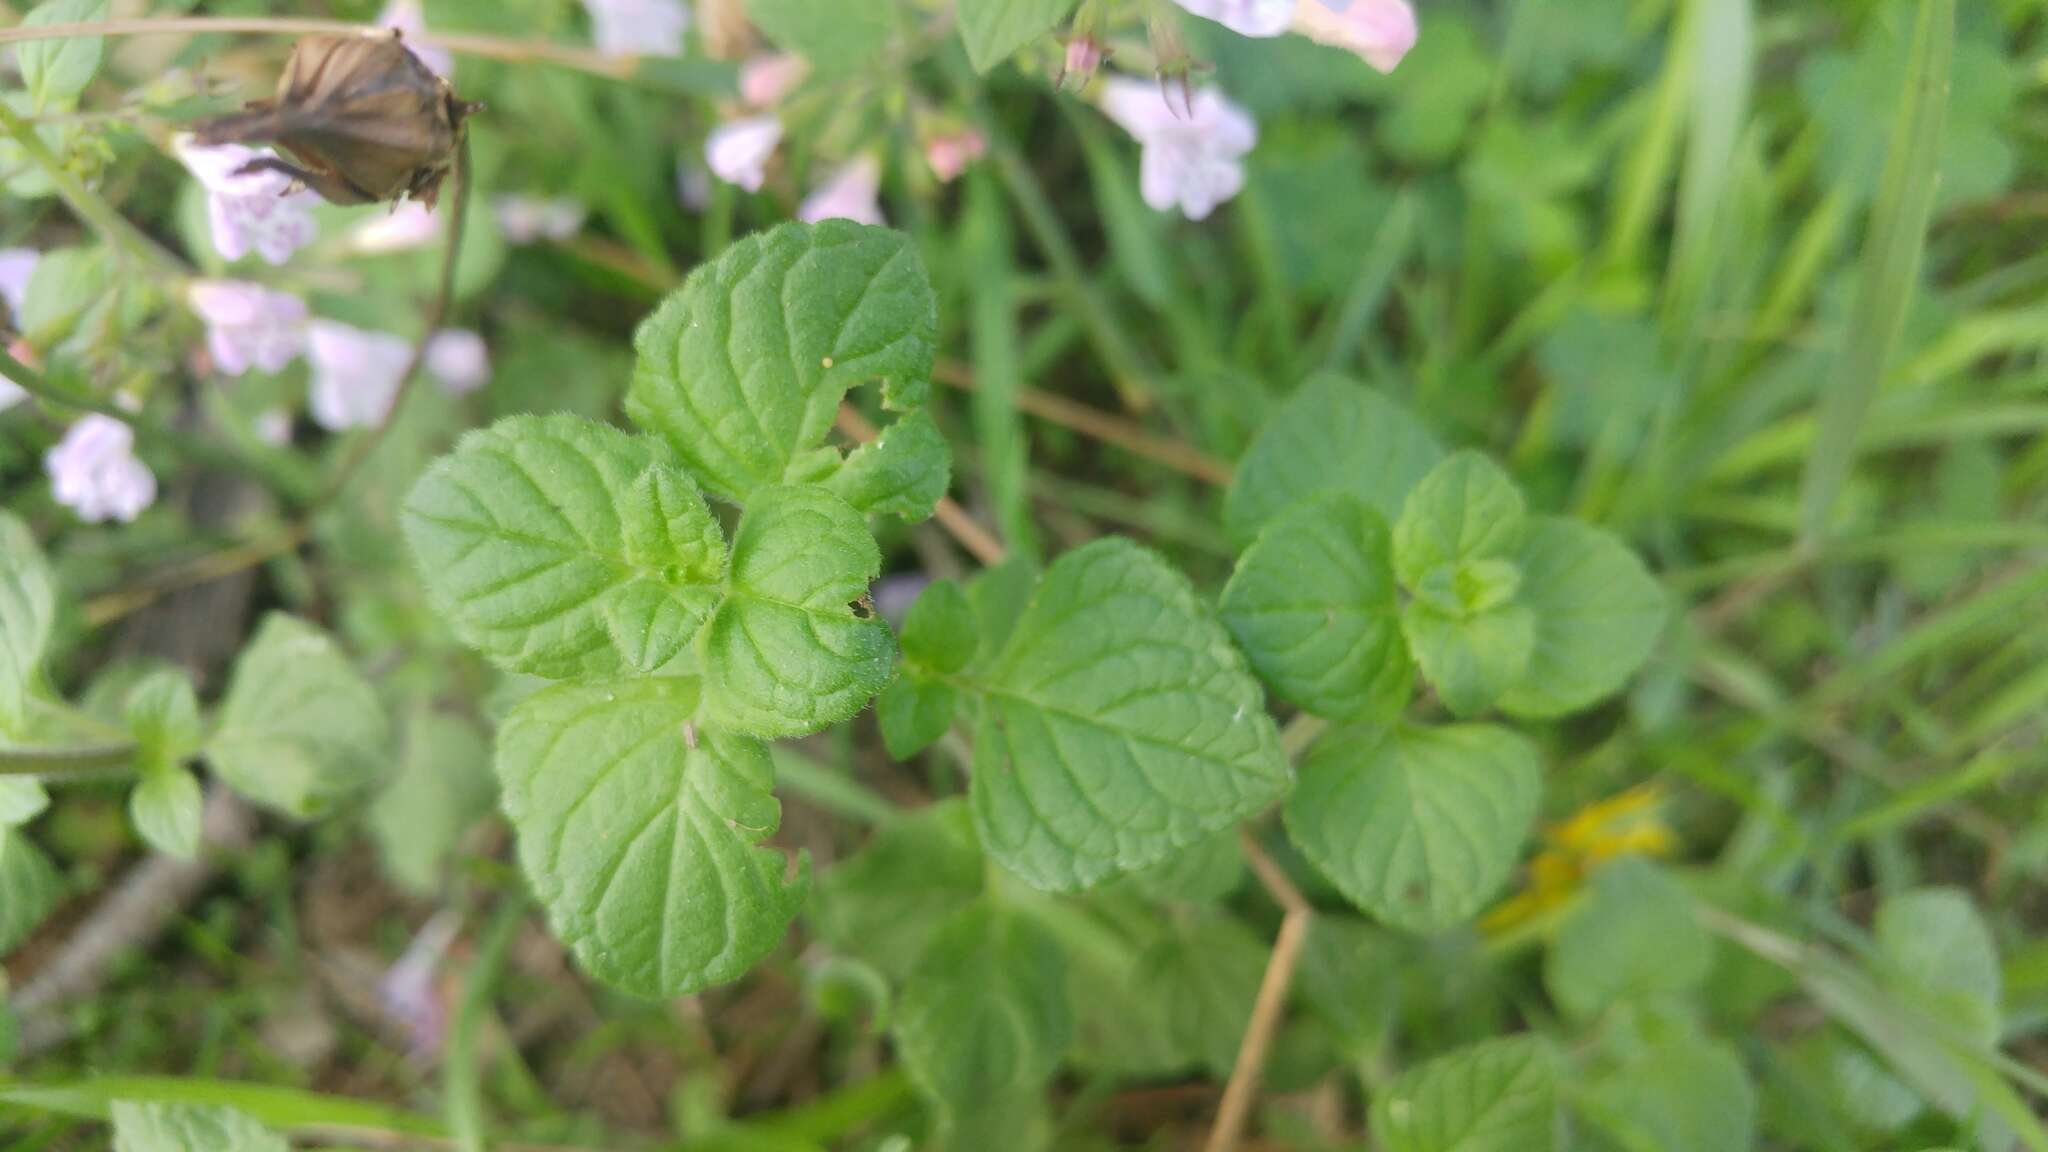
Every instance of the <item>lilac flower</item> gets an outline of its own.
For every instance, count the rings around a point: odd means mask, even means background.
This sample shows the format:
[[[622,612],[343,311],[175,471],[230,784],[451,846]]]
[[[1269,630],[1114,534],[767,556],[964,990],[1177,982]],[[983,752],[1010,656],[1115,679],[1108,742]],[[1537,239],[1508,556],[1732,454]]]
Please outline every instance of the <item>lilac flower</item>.
[[[453,75],[453,58],[446,49],[430,46],[425,43],[429,34],[425,21],[421,0],[390,0],[375,22],[380,26],[399,30],[407,48],[438,76],[449,77]]]
[[[355,251],[367,254],[379,254],[417,249],[432,244],[440,234],[442,223],[441,216],[418,201],[406,201],[376,214],[352,228],[347,241]]]
[[[188,304],[207,326],[207,347],[218,370],[229,376],[241,376],[252,366],[267,374],[279,372],[305,349],[307,309],[303,301],[292,294],[271,291],[255,283],[221,280],[199,280],[188,287]]]
[[[437,973],[459,932],[462,918],[454,909],[443,909],[429,920],[379,982],[379,994],[385,1011],[407,1028],[415,1056],[425,1060],[437,1054],[445,1038],[448,1019],[448,1002],[441,990]]]
[[[46,453],[44,464],[53,486],[55,499],[75,512],[84,522],[97,523],[113,520],[130,523],[156,500],[157,484],[152,471],[133,454],[134,433],[125,422],[95,412],[81,418],[69,428],[60,442]]]
[[[494,215],[507,241],[516,245],[530,244],[540,240],[565,241],[573,237],[581,228],[587,214],[583,204],[572,198],[544,199],[517,194],[498,197],[494,202]]]
[[[0,300],[4,300],[11,323],[18,329],[22,323],[29,283],[40,260],[40,253],[26,248],[0,249]]]
[[[425,352],[425,368],[451,393],[459,395],[470,393],[484,386],[491,376],[487,345],[478,333],[465,329],[445,329],[436,333],[428,342]]]
[[[1418,40],[1417,18],[1408,0],[1303,0],[1294,17],[1294,29],[1314,40],[1353,51],[1379,72],[1391,73]]]
[[[1218,22],[1246,37],[1276,37],[1287,31],[1298,0],[1174,0],[1180,7],[1194,15]]]
[[[1184,113],[1169,106],[1158,85],[1121,77],[1106,82],[1100,99],[1104,112],[1141,142],[1141,194],[1148,205],[1161,212],[1176,207],[1190,220],[1204,220],[1218,205],[1235,197],[1244,185],[1243,157],[1257,142],[1257,126],[1251,115],[1211,87],[1196,91]]]
[[[741,98],[748,106],[758,109],[766,109],[778,104],[803,81],[809,70],[808,62],[799,55],[785,53],[759,56],[746,61],[740,68],[739,85]]]
[[[209,147],[195,146],[187,135],[173,141],[174,152],[209,192],[208,212],[214,247],[224,259],[237,262],[253,250],[274,266],[285,262],[294,251],[312,242],[318,231],[310,210],[318,197],[305,191],[287,193],[293,182],[282,174],[264,171],[238,175],[239,169],[252,159],[273,154],[268,150],[254,150],[233,143]]]
[[[950,183],[964,173],[969,166],[985,154],[987,145],[986,140],[980,132],[970,128],[934,136],[926,143],[925,154],[929,167],[940,182]]]
[[[758,192],[764,181],[766,166],[780,142],[784,130],[780,119],[772,114],[725,122],[712,130],[706,144],[706,162],[713,174],[750,192]]]
[[[679,0],[582,0],[593,25],[593,40],[601,54],[613,57],[644,56],[677,56],[682,54],[684,37],[690,23],[690,10]]]
[[[842,219],[879,226],[885,223],[878,201],[882,171],[879,159],[872,155],[862,155],[841,166],[802,203],[797,214],[800,220],[815,223],[830,219]]]
[[[378,424],[389,414],[411,358],[410,344],[395,336],[363,330],[325,319],[312,321],[308,329],[308,357],[312,367],[309,409],[316,423],[332,432]]]

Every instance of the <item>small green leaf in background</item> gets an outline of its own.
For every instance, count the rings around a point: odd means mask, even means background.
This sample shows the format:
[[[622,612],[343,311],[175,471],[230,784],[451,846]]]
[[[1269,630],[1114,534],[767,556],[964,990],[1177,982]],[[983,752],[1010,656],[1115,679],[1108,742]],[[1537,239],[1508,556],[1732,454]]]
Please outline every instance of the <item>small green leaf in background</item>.
[[[1963,891],[1947,888],[1921,888],[1892,895],[1879,907],[1874,924],[1877,943],[1892,976],[1936,1016],[1953,1022],[1987,1046],[1994,1044],[2001,1032],[2002,975],[1993,936],[1973,903]]]
[[[21,331],[35,348],[46,349],[57,347],[70,337],[88,311],[114,298],[117,281],[115,263],[106,247],[67,247],[46,252],[34,267],[22,313],[18,320]]]
[[[1408,1070],[1374,1098],[1370,1115],[1370,1129],[1383,1152],[1548,1152],[1561,1146],[1561,1121],[1556,1060],[1543,1040],[1523,1036],[1490,1041],[1461,1049]]]
[[[369,828],[388,873],[405,890],[426,897],[442,889],[446,864],[465,833],[492,810],[496,792],[489,741],[471,720],[423,707],[414,713],[407,726],[395,774],[371,805],[367,815]]]
[[[1241,921],[1224,911],[1198,910],[1170,917],[1166,939],[1140,959],[1141,979],[1156,983],[1162,996],[1173,1006],[1168,1018],[1169,1039],[1178,1049],[1198,1055],[1203,1067],[1219,1079],[1227,1079],[1235,1065],[1264,973],[1270,946]]]
[[[937,673],[950,675],[962,671],[973,659],[980,644],[979,627],[971,600],[958,583],[941,579],[928,585],[913,603],[905,619],[900,636],[904,659]]]
[[[663,678],[555,686],[528,698],[516,707],[500,729],[496,763],[506,814],[516,830],[521,864],[557,935],[594,977],[632,995],[669,999],[739,977],[777,945],[805,897],[808,866],[800,863],[793,878],[783,853],[761,844],[779,825],[780,808],[773,795],[773,767],[764,745],[743,736],[691,728],[699,688],[691,678]]]
[[[90,82],[100,66],[103,54],[103,38],[97,36],[28,41],[18,46],[16,60],[25,87],[37,112],[69,110]],[[32,9],[22,21],[23,27],[92,22],[106,19],[110,0],[48,0]]]
[[[1068,552],[1050,567],[995,666],[971,690],[980,697],[971,791],[977,824],[990,855],[1033,885],[1045,889],[1076,889],[1151,864],[1266,807],[1286,791],[1291,775],[1260,690],[1227,635],[1184,576],[1154,552],[1114,537]]]
[[[985,862],[966,802],[956,797],[912,811],[878,831],[866,846],[822,876],[813,910],[818,930],[834,947],[865,959],[896,980],[906,980],[940,927],[984,890]]]
[[[1403,407],[1371,389],[1340,376],[1321,374],[1306,381],[1253,441],[1239,465],[1225,501],[1225,524],[1233,541],[1247,545],[1265,523],[1297,501],[1325,491],[1346,491],[1365,501],[1391,525],[1400,515],[1406,496],[1443,454],[1434,435]]]
[[[181,859],[195,859],[199,849],[202,831],[203,801],[202,789],[195,775],[179,763],[160,762],[143,769],[141,778],[130,793],[128,804],[129,818],[138,834],[153,849]]]
[[[1593,1080],[1575,1098],[1579,1113],[1627,1152],[1749,1152],[1755,1146],[1758,1106],[1755,1092],[1737,1052],[1729,1044],[1682,1036],[1663,1039],[1640,1051],[1627,1064]]]
[[[1246,865],[1235,832],[1227,831],[1209,836],[1173,853],[1159,863],[1127,874],[1122,880],[1129,888],[1154,900],[1176,904],[1209,905],[1221,903],[1238,890],[1246,876]]]
[[[117,1100],[111,1106],[114,1152],[289,1152],[289,1142],[247,1115],[231,1108],[178,1103]]]
[[[34,776],[0,776],[0,830],[26,825],[49,806],[49,796],[42,783]]]
[[[956,17],[971,63],[976,71],[985,74],[1028,43],[1051,30],[1074,6],[1076,0],[959,0]]]
[[[1419,595],[1439,570],[1450,570],[1459,603],[1440,605],[1478,613],[1494,605],[1473,603],[1466,571],[1480,564],[1516,561],[1528,528],[1526,506],[1512,479],[1484,455],[1467,449],[1451,455],[1435,466],[1409,493],[1393,532],[1394,569],[1404,585]]]
[[[941,739],[954,722],[958,708],[958,691],[951,684],[930,679],[915,669],[905,667],[876,698],[876,719],[890,756],[900,761],[910,758]]]
[[[1472,716],[1490,707],[1527,675],[1538,638],[1538,616],[1525,605],[1510,604],[1468,617],[1448,614],[1429,601],[1417,597],[1404,607],[1400,620],[1408,648],[1447,708],[1460,717]]]
[[[714,263],[701,266],[640,327],[635,338],[638,360],[626,406],[633,421],[668,442],[710,494],[744,506],[758,488],[814,479],[839,459],[834,449],[822,448],[849,388],[881,378],[885,405],[902,411],[919,408],[928,389],[936,349],[936,303],[928,276],[908,238],[898,233],[839,220],[816,225],[793,223],[737,241]],[[860,22],[860,7],[827,0],[831,24],[842,29]]]
[[[55,906],[62,889],[61,878],[47,856],[19,829],[0,828],[0,956],[4,956],[22,943]]]
[[[772,488],[758,492],[735,532],[726,598],[713,615],[700,640],[707,714],[722,726],[768,739],[805,735],[853,716],[888,683],[895,649],[893,635],[883,620],[854,611],[880,569],[880,551],[859,513],[837,497],[819,488]]]
[[[854,450],[826,485],[859,511],[872,515],[890,515],[912,524],[928,519],[950,485],[950,449],[944,436],[927,411],[921,409],[899,418],[872,442]]]
[[[887,45],[898,24],[898,0],[865,0],[850,4],[843,0],[744,0],[748,16],[782,50],[800,54],[822,73],[845,71],[873,65]]]
[[[1361,499],[1346,493],[1330,493],[1301,503],[1269,522],[1241,557],[1222,595],[1220,615],[1259,673],[1279,697],[1320,716],[1347,721],[1398,715],[1413,689],[1414,668],[1400,629],[1389,532],[1385,520]]]
[[[0,510],[0,737],[26,735],[29,697],[40,682],[40,666],[55,618],[55,584],[49,565],[26,525],[12,514]]]
[[[1544,978],[1551,995],[1565,1012],[1579,1019],[1591,1019],[1613,1004],[1695,989],[1706,980],[1713,962],[1712,940],[1695,917],[1693,900],[1683,885],[1658,866],[1639,859],[1623,859],[1605,866],[1597,875],[1583,903],[1568,918],[1546,957]]]
[[[1502,728],[1460,726],[1437,729],[1343,730],[1324,736],[1302,766],[1300,781],[1283,808],[1286,827],[1293,842],[1352,903],[1386,923],[1418,932],[1436,932],[1473,916],[1505,882],[1535,817],[1541,783],[1537,752],[1526,740]]]
[[[1399,984],[1401,954],[1390,934],[1354,917],[1322,912],[1312,922],[1296,979],[1303,1005],[1328,1028],[1337,1051],[1353,1059],[1365,1059],[1382,1050],[1400,1008],[1400,998],[1391,991]]]
[[[221,777],[241,795],[289,816],[303,819],[320,813],[339,800],[375,787],[388,767],[389,724],[375,691],[332,640],[312,624],[275,612],[266,618],[238,659],[217,718],[218,727],[203,751]]]
[[[1670,613],[1665,591],[1631,548],[1609,532],[1562,518],[1537,517],[1520,555],[1521,600],[1535,615],[1535,644],[1524,675],[1500,700],[1503,709],[1517,716],[1546,719],[1579,711],[1618,691],[1645,663],[1658,642]]]
[[[437,461],[406,498],[402,520],[423,580],[461,639],[506,669],[555,679],[653,671],[684,653],[716,602],[725,559],[724,539],[695,485],[657,442],[579,417],[559,414],[543,417],[515,416],[464,436],[454,453]]]
[[[147,674],[129,690],[125,704],[126,723],[138,746],[137,761],[147,767],[180,764],[198,751],[202,741],[203,733],[198,701],[189,676],[180,670],[160,669]]]
[[[1064,991],[1064,966],[1058,946],[1030,922],[988,902],[977,902],[952,916],[932,939],[915,971],[902,990],[893,1027],[898,1054],[917,1089],[937,1107],[948,1127],[974,1122],[976,1113],[1040,1096],[1068,1046],[1072,1026]]]

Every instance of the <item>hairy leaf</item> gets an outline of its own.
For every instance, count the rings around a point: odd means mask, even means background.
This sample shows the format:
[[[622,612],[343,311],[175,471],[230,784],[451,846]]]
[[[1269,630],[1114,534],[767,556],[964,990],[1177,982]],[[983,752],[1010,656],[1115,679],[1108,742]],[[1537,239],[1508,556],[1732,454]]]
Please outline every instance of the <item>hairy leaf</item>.
[[[204,752],[223,779],[246,798],[301,819],[320,813],[339,800],[373,787],[386,769],[389,754],[388,721],[375,691],[328,636],[312,625],[285,614],[268,615],[238,659],[218,717],[218,727]]]
[[[1522,496],[1509,477],[1482,454],[1468,450],[1455,453],[1436,465],[1407,496],[1393,535],[1394,564],[1401,582],[1412,590],[1420,589],[1432,573],[1447,569],[1455,575],[1485,560],[1516,560],[1527,531],[1528,521]]]
[[[1521,583],[1520,602],[1536,614],[1535,640],[1525,674],[1499,701],[1503,709],[1521,717],[1555,717],[1582,710],[1618,690],[1646,662],[1662,631],[1669,611],[1666,593],[1628,546],[1610,533],[1562,518],[1537,517],[1520,555]]]
[[[952,725],[958,711],[958,692],[951,684],[927,678],[914,669],[904,668],[876,699],[877,722],[890,755],[899,761],[906,760],[941,739]]]
[[[1389,1152],[1547,1152],[1560,1146],[1559,1093],[1554,1059],[1543,1041],[1529,1036],[1490,1041],[1450,1053],[1409,1070],[1373,1100],[1370,1125],[1378,1146]]]
[[[1225,501],[1225,523],[1231,537],[1241,545],[1250,542],[1266,522],[1297,501],[1324,491],[1346,491],[1360,498],[1390,523],[1400,516],[1407,493],[1428,473],[1443,453],[1436,439],[1409,411],[1377,392],[1340,376],[1322,374],[1307,380],[1253,442],[1240,463]]]
[[[905,618],[900,638],[905,660],[940,674],[958,673],[974,659],[979,642],[979,627],[971,600],[957,583],[941,579],[928,585],[913,604]]]
[[[872,442],[854,450],[826,485],[861,512],[873,515],[890,515],[911,523],[927,520],[950,485],[950,449],[944,436],[927,412],[920,410],[901,417]]]

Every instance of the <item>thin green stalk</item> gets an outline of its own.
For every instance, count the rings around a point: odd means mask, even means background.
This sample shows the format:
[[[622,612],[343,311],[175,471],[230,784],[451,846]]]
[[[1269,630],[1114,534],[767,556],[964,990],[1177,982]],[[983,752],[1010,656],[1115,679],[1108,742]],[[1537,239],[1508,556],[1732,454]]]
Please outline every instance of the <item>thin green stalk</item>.
[[[489,1014],[490,1001],[508,948],[523,920],[526,908],[524,898],[515,894],[503,898],[479,942],[476,958],[465,974],[462,997],[450,1030],[443,1070],[447,1123],[460,1152],[484,1152],[487,1146],[481,1073],[477,1051],[483,1022]]]
[[[1402,191],[1382,221],[1361,268],[1341,306],[1326,313],[1324,321],[1311,338],[1307,363],[1318,364],[1327,371],[1341,372],[1352,365],[1362,341],[1384,301],[1391,282],[1405,264],[1412,249],[1417,220],[1416,200],[1410,192]]]
[[[0,102],[0,126],[44,172],[61,197],[77,216],[103,237],[112,246],[129,252],[160,275],[173,280],[183,280],[191,274],[184,262],[138,229],[103,199],[70,173],[28,121]]]
[[[138,748],[131,741],[110,744],[47,748],[43,747],[0,747],[0,777],[31,776],[47,779],[96,776],[131,766]]]

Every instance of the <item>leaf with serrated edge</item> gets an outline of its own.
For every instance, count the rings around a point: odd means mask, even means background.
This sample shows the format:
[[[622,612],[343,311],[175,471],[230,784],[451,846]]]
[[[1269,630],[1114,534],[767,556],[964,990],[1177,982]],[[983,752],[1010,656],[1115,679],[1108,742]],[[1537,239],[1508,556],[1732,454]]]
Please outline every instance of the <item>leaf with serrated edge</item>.
[[[1221,598],[1221,618],[1275,694],[1317,715],[1344,720],[1395,716],[1405,704],[1413,688],[1414,667],[1399,625],[1398,595],[1392,574],[1389,531],[1381,516],[1355,496],[1336,492],[1301,503],[1268,524],[1242,556]]]
[[[957,22],[972,65],[977,72],[986,73],[1028,43],[1050,31],[1075,5],[1075,0],[958,0]]]
[[[246,1114],[231,1108],[171,1102],[116,1100],[110,1106],[115,1152],[288,1152],[288,1142]]]
[[[376,692],[328,636],[307,622],[278,612],[267,617],[238,659],[218,717],[219,727],[203,751],[221,777],[241,795],[291,816],[305,818],[377,784],[388,762],[388,721]]]
[[[998,906],[981,900],[955,913],[933,937],[915,971],[902,990],[894,1029],[898,1052],[914,1085],[946,1113],[960,1114],[1042,1090],[1056,1068],[1071,1036],[1071,1022],[1064,992],[1064,965],[1057,945],[1029,921]]]
[[[1435,437],[1406,409],[1376,391],[1340,376],[1324,374],[1308,379],[1259,434],[1245,453],[1225,500],[1225,524],[1234,542],[1248,543],[1266,522],[1298,500],[1326,491],[1347,491],[1364,500],[1391,524],[1400,516],[1405,497],[1443,454]]]
[[[1525,605],[1511,604],[1465,619],[1449,617],[1425,602],[1416,599],[1405,606],[1400,619],[1407,646],[1443,703],[1457,716],[1468,717],[1486,710],[1526,674],[1537,637],[1538,620]]]
[[[55,617],[55,587],[49,565],[26,525],[15,516],[0,510],[0,735],[24,735],[28,720],[28,699],[39,675],[38,671]]]
[[[1520,601],[1537,615],[1535,642],[1525,674],[1498,701],[1503,711],[1535,719],[1561,716],[1587,708],[1621,688],[1646,661],[1660,637],[1669,612],[1667,595],[1631,549],[1614,535],[1564,518],[1538,517],[1520,554],[1522,573]]]
[[[1457,726],[1437,729],[1406,727],[1389,731],[1341,731],[1322,738],[1301,769],[1300,782],[1282,810],[1291,840],[1350,901],[1383,921],[1417,932],[1438,931],[1475,914],[1505,881],[1535,817],[1541,784],[1536,750],[1520,736],[1493,726]]]
[[[875,440],[853,451],[826,486],[864,514],[893,516],[912,524],[928,519],[950,484],[950,449],[942,432],[927,412],[920,410],[901,417]]]
[[[698,702],[697,682],[683,677],[553,686],[516,706],[500,730],[496,761],[504,810],[516,831],[520,862],[557,935],[593,976],[627,994],[667,999],[740,977],[779,943],[805,896],[807,864],[790,880],[784,854],[761,844],[780,823],[771,762],[764,745],[747,737],[690,727]]]
[[[1220,626],[1182,575],[1156,554],[1124,539],[1106,539],[1068,553],[1050,567],[999,658],[973,690],[980,695],[971,793],[978,825],[990,855],[1037,888],[1078,889],[1154,862],[1265,807],[1287,791],[1291,775],[1259,688]]]
[[[1388,1152],[1549,1152],[1559,1146],[1560,1111],[1557,1073],[1553,1056],[1540,1038],[1512,1037],[1460,1049],[1411,1069],[1393,1082],[1374,1100],[1369,1121],[1377,1146]]]
[[[463,640],[505,669],[554,679],[589,678],[656,670],[686,650],[715,603],[725,555],[724,541],[696,486],[659,442],[572,415],[514,416],[463,437],[455,452],[437,461],[406,499],[402,521],[429,592]]]
[[[634,422],[667,441],[710,493],[746,505],[759,488],[809,478],[812,451],[824,443],[848,388],[868,380],[883,378],[885,404],[904,410],[920,407],[932,371],[936,333],[936,304],[927,275],[907,236],[841,220],[815,225],[793,223],[734,242],[716,262],[699,267],[640,327],[635,340],[638,359],[626,407]]]
[[[1515,559],[1527,532],[1528,521],[1523,497],[1508,476],[1484,455],[1468,450],[1452,454],[1434,467],[1407,496],[1393,538],[1395,565],[1402,583],[1415,589],[1431,571],[1441,568],[1459,569],[1483,559]]]
[[[879,549],[860,515],[836,496],[817,488],[773,488],[758,493],[735,533],[727,595],[700,639],[707,717],[719,725],[765,738],[794,737],[852,717],[888,682],[894,652],[894,638],[883,620],[857,614],[851,604],[865,597],[880,565]]]

